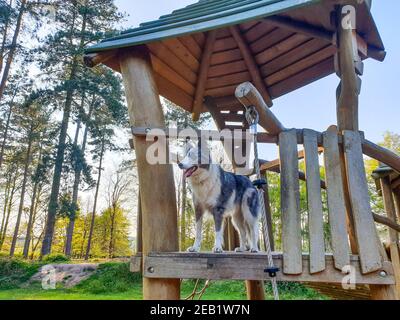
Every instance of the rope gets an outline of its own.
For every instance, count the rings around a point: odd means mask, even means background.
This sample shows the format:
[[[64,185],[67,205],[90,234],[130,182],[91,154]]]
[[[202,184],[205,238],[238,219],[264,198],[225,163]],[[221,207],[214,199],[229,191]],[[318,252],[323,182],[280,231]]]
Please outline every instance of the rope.
[[[257,111],[254,106],[246,107],[245,105],[246,111],[245,115],[248,123],[249,123],[251,134],[253,135],[254,149],[254,163],[257,179],[261,179],[258,151],[257,140],[257,127],[259,119],[259,115]],[[264,191],[261,187],[258,191],[259,200],[261,207],[261,218],[263,235],[266,252],[267,253],[268,265],[269,268],[274,268],[274,265],[268,229],[268,223],[266,217],[266,212],[264,204]],[[279,300],[279,295],[276,278],[275,276],[271,277],[271,282],[274,298],[275,300]]]

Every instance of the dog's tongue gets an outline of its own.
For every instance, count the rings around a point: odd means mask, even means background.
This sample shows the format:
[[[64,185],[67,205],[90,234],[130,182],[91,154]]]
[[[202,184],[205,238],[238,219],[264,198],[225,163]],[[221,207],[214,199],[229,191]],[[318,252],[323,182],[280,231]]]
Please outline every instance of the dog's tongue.
[[[185,179],[186,178],[187,178],[191,176],[197,168],[196,167],[192,167],[188,169],[184,172]]]

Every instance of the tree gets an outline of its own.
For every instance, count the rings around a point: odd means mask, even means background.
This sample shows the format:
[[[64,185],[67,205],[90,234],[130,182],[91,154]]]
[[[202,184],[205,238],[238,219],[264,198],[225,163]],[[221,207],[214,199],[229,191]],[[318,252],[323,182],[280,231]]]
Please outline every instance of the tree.
[[[80,1],[69,0],[60,2],[57,9],[57,31],[47,37],[45,44],[39,50],[44,57],[41,67],[49,78],[56,77],[59,83],[56,89],[58,96],[63,98],[62,109],[63,114],[60,129],[50,199],[48,208],[47,221],[42,247],[41,254],[45,255],[51,253],[51,248],[58,205],[58,199],[65,152],[68,128],[79,80],[85,78],[87,69],[81,62],[85,46],[100,39],[106,32],[110,32],[115,22],[122,18],[112,0],[84,0]]]
[[[116,246],[117,236],[115,235],[119,232],[120,226],[117,224],[123,215],[123,210],[121,206],[125,200],[126,194],[129,189],[130,184],[131,180],[127,174],[120,170],[117,171],[109,180],[107,194],[108,208],[106,213],[109,217],[110,223],[110,230],[108,250],[108,257],[113,258],[115,252]]]
[[[18,126],[24,132],[23,137],[21,142],[26,144],[26,153],[24,157],[24,165],[19,206],[15,228],[10,251],[11,258],[14,254],[18,237],[22,214],[24,209],[25,194],[28,180],[30,173],[30,166],[35,146],[35,143],[40,143],[39,140],[49,122],[50,114],[44,107],[43,92],[33,92],[26,100],[22,106],[17,118]]]
[[[107,108],[107,112],[102,115],[108,115],[110,124],[120,125],[127,123],[127,111],[126,107],[122,102],[123,93],[120,78],[114,74],[111,70],[103,66],[98,66],[88,72],[86,79],[82,83],[82,93],[81,108],[77,115],[77,127],[74,142],[74,148],[76,152],[74,164],[73,203],[77,209],[79,187],[81,183],[81,175],[82,171],[88,173],[84,170],[86,165],[85,154],[89,131],[96,130],[97,124],[92,118],[99,112],[102,112],[103,108]],[[75,216],[74,212],[69,218],[69,223],[67,228],[65,254],[70,257],[72,250],[72,242]],[[77,142],[81,123],[85,124],[82,143],[79,148]],[[83,111],[85,99],[88,105],[87,112]],[[84,96],[90,96],[86,100]],[[89,183],[91,188],[93,185]]]

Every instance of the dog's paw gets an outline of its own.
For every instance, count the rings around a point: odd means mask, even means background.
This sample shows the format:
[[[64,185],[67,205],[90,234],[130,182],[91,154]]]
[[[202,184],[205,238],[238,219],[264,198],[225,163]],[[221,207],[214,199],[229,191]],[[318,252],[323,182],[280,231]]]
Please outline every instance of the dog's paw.
[[[252,253],[258,253],[259,252],[258,248],[251,248],[250,251]]]
[[[234,251],[237,252],[245,252],[246,250],[246,248],[238,247],[237,248],[236,247]]]
[[[213,250],[214,253],[222,253],[223,251],[224,250],[220,247],[214,247]]]
[[[194,246],[190,247],[187,249],[187,252],[199,252],[199,248]]]

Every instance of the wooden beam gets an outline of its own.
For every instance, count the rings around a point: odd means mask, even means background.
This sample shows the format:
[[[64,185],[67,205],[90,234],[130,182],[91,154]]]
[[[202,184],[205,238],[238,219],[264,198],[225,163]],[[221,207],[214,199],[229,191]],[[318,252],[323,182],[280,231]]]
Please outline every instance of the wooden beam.
[[[282,132],[285,128],[282,124],[268,107],[259,91],[258,91],[254,85],[248,82],[244,82],[236,88],[235,95],[238,100],[246,107],[253,106],[257,109],[259,116],[259,125],[265,129],[269,133],[273,135],[277,135]]]
[[[367,273],[378,270],[381,267],[382,261],[378,242],[376,241],[377,237],[376,229],[373,221],[367,182],[361,146],[361,138],[358,132],[345,130],[343,134],[344,140],[345,160],[349,193],[353,215],[353,219],[362,268],[362,272]]]
[[[194,121],[198,120],[203,107],[205,90],[206,90],[206,83],[212,55],[217,32],[216,30],[212,30],[207,33],[207,37],[206,42],[203,49],[203,54],[201,60],[200,67],[198,75],[194,101],[193,100],[192,116]]]
[[[141,199],[142,217],[142,236],[143,254],[145,255],[152,251],[174,251],[179,249],[178,236],[176,202],[174,180],[172,166],[168,165],[149,165],[146,158],[147,150],[151,143],[142,137],[134,137],[134,142],[138,169]],[[127,100],[131,126],[165,126],[164,116],[150,61],[150,55],[146,47],[138,47],[133,50],[122,51],[119,58],[125,89]],[[143,299],[180,299],[180,279],[151,279],[144,277],[143,282]],[[160,182],[154,185],[154,181]]]
[[[268,106],[268,107],[272,107],[273,103],[271,97],[261,76],[258,66],[252,53],[245,40],[244,39],[238,26],[231,26],[229,28],[233,36],[236,41],[249,71],[254,84],[259,91],[264,100]]]
[[[290,18],[279,16],[273,16],[271,17],[265,18],[266,21],[276,26],[290,30],[294,32],[303,34],[319,39],[324,40],[335,45],[336,41],[334,39],[334,32],[327,30],[323,28],[312,25],[302,21],[298,21]],[[366,43],[361,47],[365,53],[365,47],[367,50],[367,55],[372,58],[381,62],[385,60],[386,54],[385,50],[380,49]],[[359,41],[365,41],[358,35]]]
[[[114,49],[113,51],[108,51],[96,53],[92,53],[84,55],[83,59],[86,66],[90,68],[97,66],[99,64],[104,63],[111,59],[116,57],[117,53]]]
[[[400,156],[393,152],[370,141],[366,139],[363,139],[362,144],[362,149],[364,154],[381,162],[387,165],[396,171],[400,173]]]
[[[280,160],[279,158],[274,160],[268,161],[260,165],[260,170],[263,171],[273,171],[278,168],[280,167]],[[304,159],[305,155],[305,151],[304,150],[300,150],[298,153],[298,158],[299,160]],[[317,149],[319,154],[323,152],[325,148],[321,147],[317,147],[319,148]]]
[[[281,195],[280,200],[281,206],[282,228],[282,244],[284,261],[283,270],[285,274],[302,274],[302,266],[301,257],[302,253],[301,242],[300,202],[299,191],[299,182],[296,176],[298,172],[297,147],[297,138],[295,130],[288,130],[280,133],[279,138],[279,155],[281,160],[280,164],[281,176],[280,174],[281,188]]]
[[[267,257],[266,253],[223,253],[219,254],[202,252],[200,253],[173,252],[169,253],[151,253],[144,257],[144,276],[151,278],[173,278],[178,276],[184,279],[236,280],[266,280],[270,279],[267,273],[263,272],[266,266]],[[326,265],[326,269],[319,274],[309,274],[309,255],[303,255],[301,260],[302,264],[303,273],[299,275],[292,275],[284,274],[281,270],[277,274],[277,282],[282,281],[309,282],[316,283],[320,282],[341,284],[344,276],[342,272],[335,269],[332,255],[325,255]],[[377,284],[382,285],[394,284],[393,269],[390,263],[385,262],[380,270],[367,274],[362,274],[360,270],[360,264],[358,256],[350,256],[350,265],[354,267],[356,284]],[[273,252],[274,265],[282,270],[283,264],[283,258],[281,253]],[[380,275],[381,271],[386,272],[385,276]]]
[[[355,38],[356,31],[351,26],[343,27],[343,21],[345,18],[340,7],[337,11],[337,35],[338,51],[335,58],[337,72],[341,80],[337,92],[337,114],[338,128],[339,132],[346,130],[358,131],[359,127],[358,119],[359,87],[360,80],[356,72],[356,66],[361,60],[358,54],[357,45]]]
[[[391,228],[389,230],[389,246],[390,256],[393,266],[394,270],[394,274],[396,281],[396,291],[397,299],[400,299],[400,266],[399,245],[398,247],[399,239],[398,232]],[[380,179],[381,183],[383,200],[384,200],[384,207],[388,218],[394,222],[396,222],[396,212],[391,185],[390,178],[391,177],[387,176]]]

